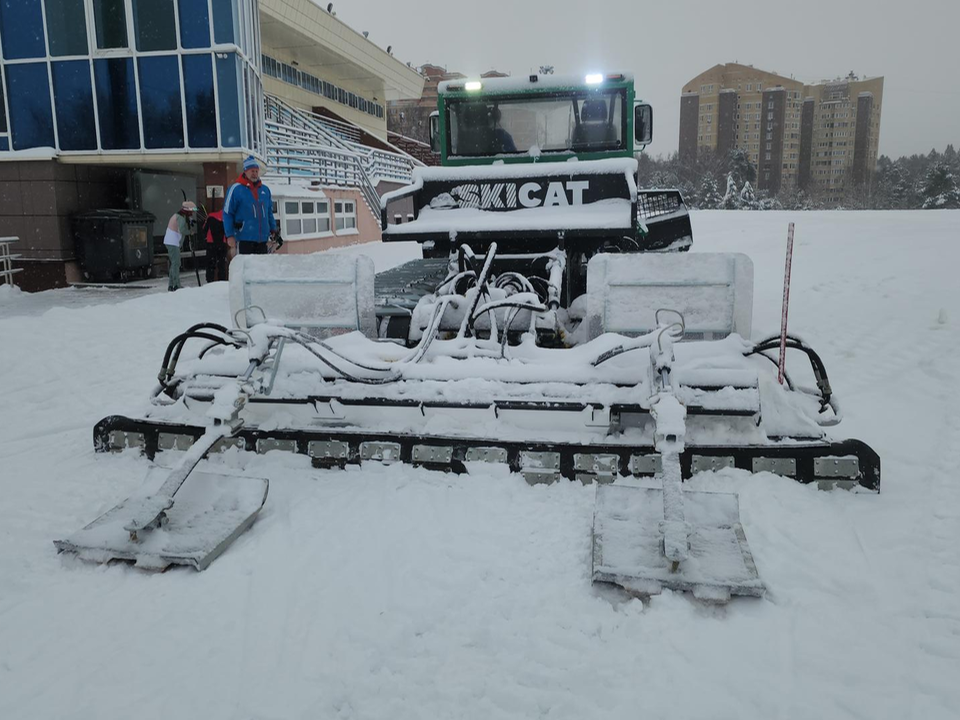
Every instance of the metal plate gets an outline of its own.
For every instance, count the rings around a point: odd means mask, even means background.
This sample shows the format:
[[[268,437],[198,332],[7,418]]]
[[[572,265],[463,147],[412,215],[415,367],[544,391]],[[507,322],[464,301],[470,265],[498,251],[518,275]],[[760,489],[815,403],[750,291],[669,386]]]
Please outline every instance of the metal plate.
[[[655,475],[662,471],[662,462],[659,454],[649,454],[645,455],[635,455],[631,456],[629,464],[629,469],[632,475]]]
[[[819,490],[826,490],[826,491],[838,489],[845,490],[853,490],[861,486],[857,480],[843,479],[822,479],[817,481],[817,486]]]
[[[290,439],[283,439],[261,438],[257,440],[257,453],[262,454],[274,450],[279,450],[296,453],[297,447],[296,440]]]
[[[752,472],[768,472],[779,475],[789,477],[796,477],[796,458],[755,457],[752,461]]]
[[[332,440],[334,441],[310,441],[308,444],[308,454],[312,457],[322,459],[344,460],[348,458],[349,450],[349,444],[345,442]]]
[[[694,474],[707,471],[715,471],[727,468],[733,468],[735,465],[734,456],[707,456],[693,455],[691,461],[691,472]]]
[[[578,471],[596,474],[604,474],[609,475],[619,473],[619,457],[614,454],[606,454],[574,453],[574,468]]]
[[[606,474],[580,473],[576,473],[575,476],[576,480],[585,485],[596,483],[601,484],[607,484],[615,482],[617,475],[612,473]]]
[[[223,438],[215,444],[210,452],[221,453],[225,452],[229,449],[234,448],[241,450],[246,450],[246,444],[244,438]]]
[[[158,437],[158,449],[163,450],[179,450],[183,451],[188,450],[194,444],[195,440],[194,436],[174,433],[159,432]]]
[[[399,443],[387,442],[380,442],[368,441],[360,444],[360,452],[361,460],[368,460],[379,461],[387,464],[401,461],[401,447]]]
[[[453,452],[453,446],[448,446],[414,445],[412,451],[412,460],[414,463],[437,464],[450,464]]]
[[[467,462],[508,463],[508,453],[505,448],[497,447],[471,447],[466,450],[465,460]]]
[[[713,602],[724,602],[734,595],[762,596],[765,592],[740,522],[738,496],[731,493],[683,492],[684,516],[688,524],[689,556],[675,567],[663,556],[663,490],[619,485],[605,485],[597,488],[593,533],[593,581],[616,584],[639,595],[658,594],[663,588],[692,592],[696,597]]]
[[[138,432],[126,432],[118,430],[112,430],[109,436],[109,447],[112,452],[119,452],[128,448],[143,448],[145,445],[145,437],[144,433]]]
[[[560,453],[547,451],[545,452],[523,451],[520,455],[520,464],[524,471],[531,470],[559,470],[560,466]]]
[[[819,478],[838,478],[857,479],[860,473],[858,457],[852,456],[837,457],[835,456],[823,456],[814,459],[814,473]]]
[[[549,484],[557,482],[561,479],[561,475],[558,470],[540,469],[534,469],[524,468],[521,473],[527,483],[531,485],[542,484]]]
[[[117,559],[128,560],[145,569],[160,570],[171,564],[184,564],[202,570],[217,557],[241,534],[251,525],[265,502],[269,485],[266,479],[211,473],[194,470],[177,494],[172,506],[166,511],[166,521],[158,528],[143,532],[139,541],[133,541],[125,527],[138,506],[152,496],[167,475],[166,471],[156,473],[149,478],[147,485],[91,523],[63,540],[54,541],[58,550],[75,553],[82,559],[101,562]]]

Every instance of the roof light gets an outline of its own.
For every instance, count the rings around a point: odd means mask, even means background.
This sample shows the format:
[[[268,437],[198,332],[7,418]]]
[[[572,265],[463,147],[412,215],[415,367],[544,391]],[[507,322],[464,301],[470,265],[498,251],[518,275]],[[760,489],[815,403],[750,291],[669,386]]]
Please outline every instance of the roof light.
[[[604,78],[602,74],[598,73],[588,74],[585,79],[586,83],[591,85],[600,84],[602,83]]]
[[[478,81],[469,81],[465,83],[465,90],[470,91],[479,91],[482,87],[482,83]]]

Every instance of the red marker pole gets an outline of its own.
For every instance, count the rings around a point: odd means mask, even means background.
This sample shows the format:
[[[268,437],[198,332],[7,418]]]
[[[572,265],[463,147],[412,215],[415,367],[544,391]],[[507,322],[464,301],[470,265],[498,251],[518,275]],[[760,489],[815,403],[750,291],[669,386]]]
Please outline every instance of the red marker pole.
[[[782,385],[784,381],[788,310],[792,259],[794,239],[794,223],[790,222],[788,228],[787,248],[786,255],[782,307],[778,381]]]

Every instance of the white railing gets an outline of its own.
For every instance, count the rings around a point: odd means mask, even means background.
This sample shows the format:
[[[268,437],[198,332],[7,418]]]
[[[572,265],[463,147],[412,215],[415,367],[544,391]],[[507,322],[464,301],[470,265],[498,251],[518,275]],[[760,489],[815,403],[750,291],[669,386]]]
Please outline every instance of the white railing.
[[[22,272],[23,268],[16,268],[12,267],[12,261],[21,257],[21,254],[10,254],[10,244],[20,241],[18,237],[0,237],[0,283],[5,283],[15,285],[13,278],[14,273]]]
[[[268,124],[273,122],[304,133],[299,139],[313,144],[328,145],[355,153],[360,159],[366,173],[374,186],[381,181],[405,184],[412,182],[412,170],[423,163],[398,149],[394,152],[368,146],[360,142],[361,130],[353,125],[295,107],[274,96],[267,96],[266,101],[266,113]]]
[[[315,180],[326,186],[351,187],[358,189],[370,211],[379,223],[379,197],[363,165],[361,157],[352,151],[321,143],[315,133],[308,129],[285,126],[268,120],[266,158],[271,177],[290,183],[306,180]]]

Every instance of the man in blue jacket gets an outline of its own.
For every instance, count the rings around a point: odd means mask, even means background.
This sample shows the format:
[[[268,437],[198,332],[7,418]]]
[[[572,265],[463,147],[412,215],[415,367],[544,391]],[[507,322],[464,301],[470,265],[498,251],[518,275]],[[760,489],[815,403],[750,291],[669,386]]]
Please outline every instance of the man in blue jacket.
[[[243,161],[243,172],[227,193],[223,209],[223,218],[224,232],[228,242],[234,242],[239,254],[266,254],[268,250],[268,242],[277,229],[277,224],[272,209],[272,200],[270,189],[259,180],[260,167],[256,159],[251,154]]]

